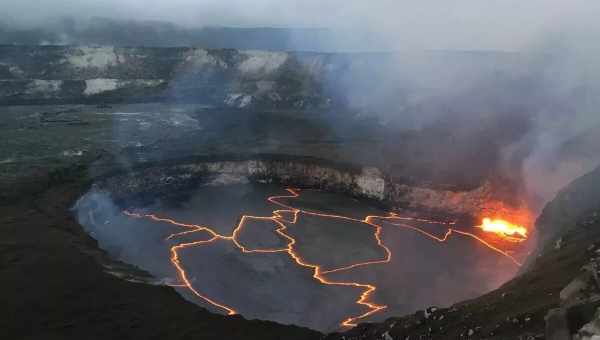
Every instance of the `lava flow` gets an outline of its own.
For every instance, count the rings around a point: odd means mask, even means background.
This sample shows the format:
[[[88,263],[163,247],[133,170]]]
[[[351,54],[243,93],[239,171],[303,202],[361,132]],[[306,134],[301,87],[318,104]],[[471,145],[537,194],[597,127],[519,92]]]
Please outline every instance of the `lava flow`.
[[[182,285],[199,298],[224,311],[229,315],[238,314],[235,309],[204,295],[194,288],[179,257],[179,251],[186,248],[206,245],[221,239],[231,242],[243,253],[286,253],[301,267],[310,268],[313,272],[313,278],[325,285],[343,286],[359,288],[363,291],[356,300],[356,304],[366,307],[368,311],[359,315],[349,316],[339,324],[344,327],[351,327],[356,326],[357,322],[387,308],[388,306],[371,301],[372,294],[378,289],[375,285],[356,282],[346,282],[334,281],[327,278],[327,274],[350,270],[358,267],[384,264],[391,261],[392,255],[390,250],[384,243],[382,237],[382,227],[388,225],[413,230],[437,242],[446,242],[451,235],[470,237],[498,254],[506,257],[512,261],[515,265],[520,266],[520,262],[507,251],[500,249],[475,234],[454,228],[449,228],[455,224],[408,217],[402,217],[394,213],[384,216],[367,216],[363,219],[358,219],[346,216],[321,213],[297,208],[281,202],[280,200],[298,198],[300,194],[298,189],[287,189],[289,195],[273,196],[268,197],[267,201],[281,208],[273,211],[271,217],[243,215],[231,235],[221,235],[211,227],[192,224],[181,223],[171,219],[159,217],[153,214],[140,214],[126,211],[122,213],[134,218],[144,218],[177,226],[189,230],[169,235],[166,239],[171,240],[179,236],[194,233],[205,233],[207,238],[199,241],[177,244],[171,247],[171,262],[178,272]],[[324,269],[321,265],[307,262],[295,249],[296,239],[286,232],[287,228],[286,224],[296,224],[300,214],[326,218],[338,219],[365,224],[373,229],[373,234],[378,246],[383,250],[384,257],[368,261],[355,263],[337,268]],[[253,220],[265,220],[272,221],[277,227],[274,231],[287,241],[287,246],[281,248],[251,249],[246,248],[240,241],[238,237],[247,222]],[[509,223],[503,224],[485,219],[483,226],[477,226],[485,231],[498,232],[511,239],[517,234],[524,239],[527,237],[526,229],[511,229]],[[408,224],[408,222],[432,224],[446,226],[447,230],[443,237],[439,237],[416,226]]]
[[[527,237],[527,229],[522,226],[513,224],[507,221],[500,219],[492,219],[487,217],[482,220],[482,225],[476,226],[486,232],[494,233],[510,241],[520,242],[524,241]]]

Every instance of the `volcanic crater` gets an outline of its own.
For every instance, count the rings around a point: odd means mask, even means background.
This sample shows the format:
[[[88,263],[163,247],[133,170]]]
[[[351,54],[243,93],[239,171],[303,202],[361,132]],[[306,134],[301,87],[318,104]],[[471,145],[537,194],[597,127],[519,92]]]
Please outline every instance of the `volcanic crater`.
[[[447,200],[431,198],[409,205],[398,203],[407,199],[419,200],[421,196],[414,194],[416,188],[405,191],[401,200],[391,181],[379,169],[354,167],[306,158],[265,155],[248,159],[192,159],[178,162],[147,165],[125,172],[105,175],[74,206],[79,222],[114,259],[131,265],[119,270],[107,265],[107,271],[130,280],[170,286],[187,299],[214,312],[299,325],[326,332],[348,328],[362,322],[377,321],[434,305],[444,306],[481,295],[498,287],[517,274],[530,244],[526,239],[487,231],[478,225],[479,216],[456,213],[465,207],[448,208]],[[455,205],[464,204],[464,193],[456,193]],[[135,275],[135,267],[147,272],[150,276]],[[450,193],[438,192],[442,198]],[[445,202],[438,206],[430,202]]]

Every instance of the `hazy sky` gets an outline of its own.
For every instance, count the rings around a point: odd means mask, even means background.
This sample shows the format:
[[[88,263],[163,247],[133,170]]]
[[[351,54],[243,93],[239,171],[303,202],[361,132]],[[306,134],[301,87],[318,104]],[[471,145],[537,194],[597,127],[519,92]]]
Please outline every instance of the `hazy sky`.
[[[447,48],[520,50],[530,45],[532,41],[549,32],[556,33],[578,26],[585,30],[585,26],[595,22],[600,12],[600,2],[593,0],[423,0],[416,1],[394,0],[140,0],[0,0],[3,19],[16,23],[28,25],[40,23],[46,19],[64,16],[76,16],[83,19],[93,16],[142,20],[148,19],[169,21],[188,26],[218,25],[223,26],[255,26],[314,27],[344,29],[361,29],[385,35],[393,46],[399,47],[443,49]]]

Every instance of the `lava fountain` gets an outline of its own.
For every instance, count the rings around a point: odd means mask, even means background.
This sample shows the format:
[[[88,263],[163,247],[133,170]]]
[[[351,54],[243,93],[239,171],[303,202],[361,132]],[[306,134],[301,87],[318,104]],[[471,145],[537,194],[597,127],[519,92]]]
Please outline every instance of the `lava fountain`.
[[[513,224],[509,222],[502,219],[494,219],[487,217],[482,219],[482,225],[476,226],[486,232],[494,233],[509,240],[521,242],[527,239],[528,230],[524,226]]]

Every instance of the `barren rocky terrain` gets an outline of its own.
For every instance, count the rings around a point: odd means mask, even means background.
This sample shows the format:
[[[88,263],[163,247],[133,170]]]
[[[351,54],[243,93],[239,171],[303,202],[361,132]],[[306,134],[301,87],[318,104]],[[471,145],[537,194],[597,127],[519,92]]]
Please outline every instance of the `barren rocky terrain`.
[[[327,70],[338,86],[353,81],[339,77],[357,61],[344,55],[297,54],[194,49],[145,49],[38,47],[1,47],[0,68],[0,136],[0,239],[1,302],[10,313],[0,320],[0,326],[9,338],[40,339],[89,338],[324,339],[461,339],[562,339],[578,332],[579,339],[589,339],[594,331],[598,301],[597,267],[600,194],[598,170],[573,182],[545,207],[536,224],[539,246],[530,256],[521,274],[493,292],[452,306],[434,306],[407,316],[393,317],[381,323],[362,324],[346,332],[326,335],[309,329],[213,314],[185,300],[170,287],[153,285],[150,274],[110,258],[75,220],[71,207],[95,184],[112,188],[116,197],[138,193],[142,203],[145,190],[157,195],[193,184],[190,179],[209,173],[324,189],[355,197],[398,211],[417,210],[432,215],[468,219],[481,210],[519,211],[523,203],[518,197],[520,183],[500,166],[500,149],[525,132],[529,120],[482,114],[479,122],[457,114],[421,129],[399,129],[399,122],[370,115],[350,104],[357,96],[340,98],[323,85],[322,73]],[[475,65],[496,75],[504,85],[512,84],[503,69],[523,70],[522,58],[511,54],[491,57],[466,53],[456,71]],[[578,160],[592,160],[597,154],[597,127],[590,127],[588,132],[568,141],[561,149]],[[412,109],[427,114],[438,109],[431,81],[424,80],[417,94],[402,92]],[[519,128],[500,130],[517,119]],[[476,134],[468,133],[471,125],[478,127]],[[367,81],[364,88],[375,87]]]

